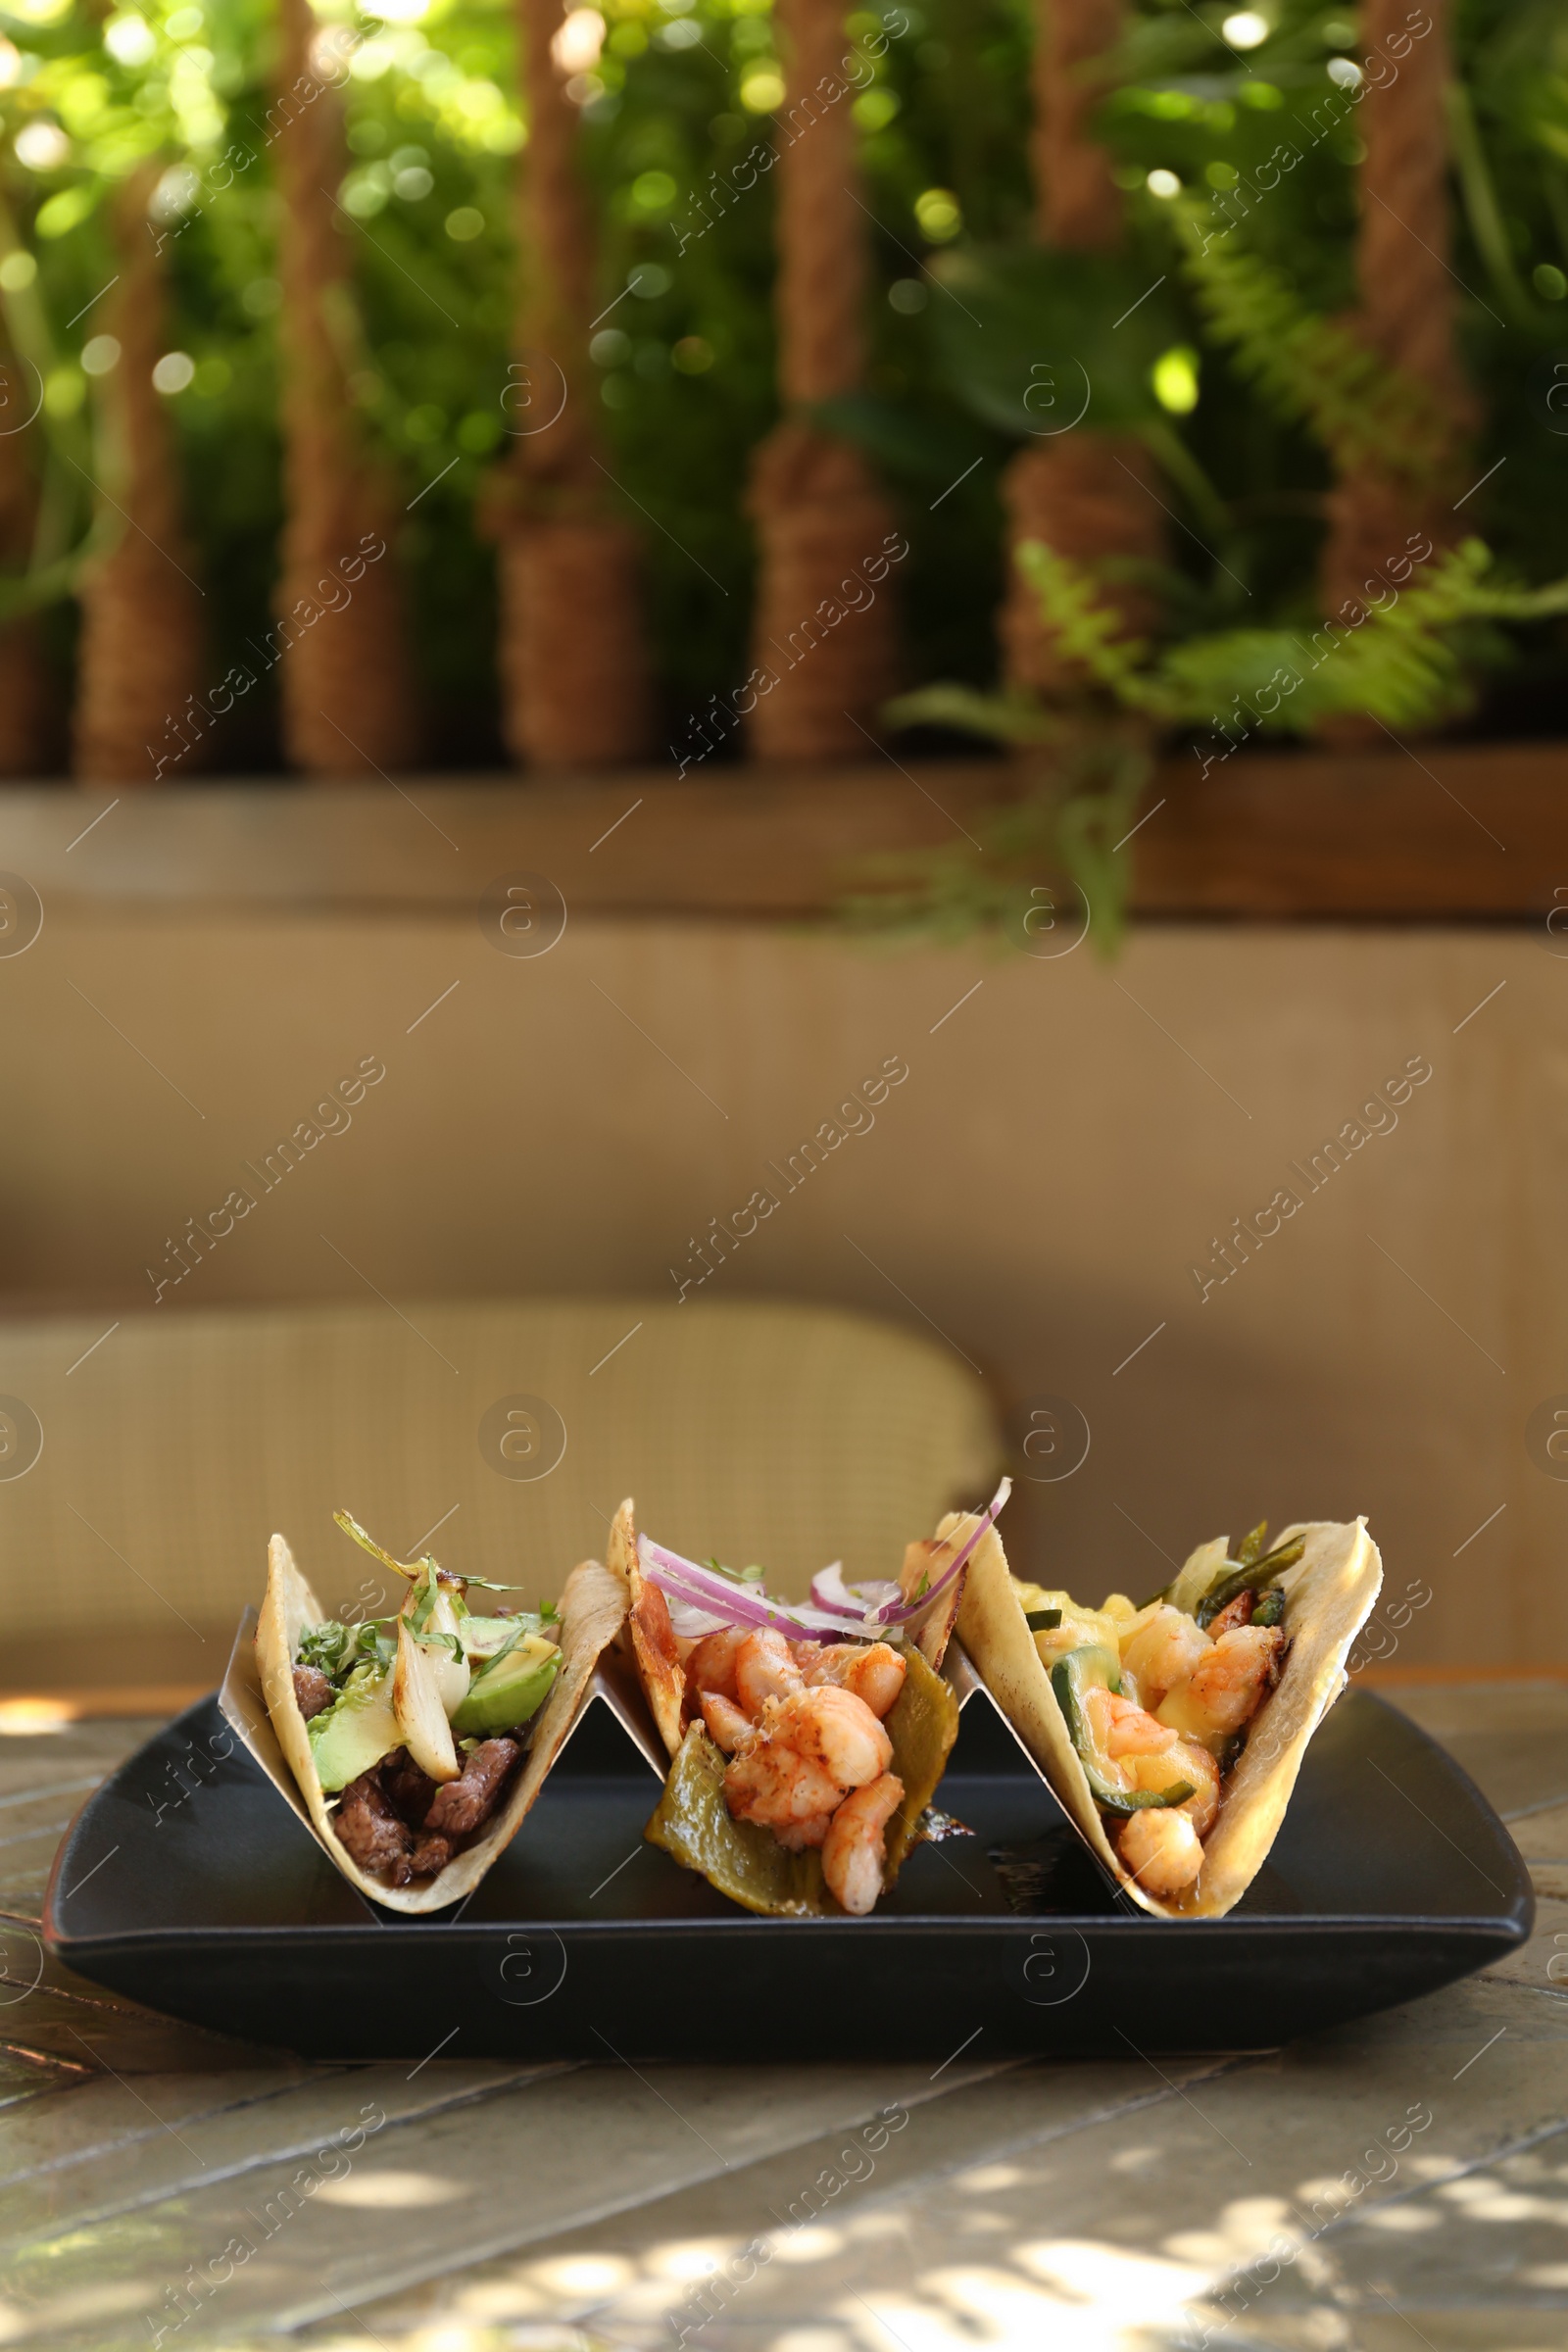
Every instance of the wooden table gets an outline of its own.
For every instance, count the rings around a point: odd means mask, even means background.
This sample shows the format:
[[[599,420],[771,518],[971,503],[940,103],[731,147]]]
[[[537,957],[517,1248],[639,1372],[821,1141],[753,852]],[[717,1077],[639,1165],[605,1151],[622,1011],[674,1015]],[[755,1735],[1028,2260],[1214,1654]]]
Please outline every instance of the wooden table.
[[[1483,1977],[1355,2027],[1296,2042],[1265,2058],[1040,2064],[991,2061],[955,2016],[951,2060],[708,2069],[540,2064],[310,2065],[167,2022],[44,1963],[34,1930],[54,1844],[83,1795],[151,1727],[121,1719],[0,1743],[0,2342],[101,2352],[155,2346],[248,2352],[278,2343],[434,2352],[691,2345],[711,2352],[950,2352],[998,2345],[1102,2352],[1220,2344],[1228,2352],[1548,2352],[1568,2344],[1568,1688],[1496,1684],[1399,1690],[1398,1701],[1451,1746],[1512,1825],[1542,1896],[1531,1946]]]

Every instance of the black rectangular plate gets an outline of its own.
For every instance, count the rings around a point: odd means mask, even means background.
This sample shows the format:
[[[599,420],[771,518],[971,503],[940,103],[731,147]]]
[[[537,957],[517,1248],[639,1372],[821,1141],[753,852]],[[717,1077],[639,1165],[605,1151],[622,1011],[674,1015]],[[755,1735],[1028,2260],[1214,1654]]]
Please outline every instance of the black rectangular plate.
[[[658,1785],[608,1705],[593,1701],[516,1838],[464,1907],[416,1919],[372,1907],[344,1881],[226,1727],[214,1698],[192,1707],[127,1761],[84,1805],[60,1848],[45,1909],[48,1949],[77,1973],[166,2012],[241,2037],[320,2057],[424,2057],[443,2020],[459,2025],[451,2056],[741,2057],[951,2051],[961,2034],[986,2030],[985,2053],[1125,2051],[1125,2034],[1145,2052],[1263,2048],[1431,1991],[1517,1948],[1534,1922],[1529,1876],[1505,1830],[1462,1770],[1410,1721],[1366,1692],[1342,1698],[1315,1738],[1271,1858],[1237,1909],[1222,1921],[1155,1922],[1115,1895],[994,1709],[979,1696],[968,1705],[939,1801],[976,1835],[915,1848],[893,1893],[868,1920],[767,1921],[746,1914],[641,1839]]]

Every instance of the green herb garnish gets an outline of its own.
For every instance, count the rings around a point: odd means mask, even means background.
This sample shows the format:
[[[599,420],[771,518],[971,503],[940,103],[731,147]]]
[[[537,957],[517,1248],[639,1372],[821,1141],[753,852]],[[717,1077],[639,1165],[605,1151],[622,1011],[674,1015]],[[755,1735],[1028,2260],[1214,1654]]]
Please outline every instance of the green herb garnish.
[[[348,1513],[340,1511],[333,1513],[335,1524],[363,1548],[388,1568],[411,1580],[416,1580],[422,1575],[432,1579],[445,1575],[450,1581],[489,1591],[513,1591],[520,1588],[479,1576],[441,1571],[432,1554],[425,1554],[416,1563],[407,1563],[399,1560],[382,1546]]]

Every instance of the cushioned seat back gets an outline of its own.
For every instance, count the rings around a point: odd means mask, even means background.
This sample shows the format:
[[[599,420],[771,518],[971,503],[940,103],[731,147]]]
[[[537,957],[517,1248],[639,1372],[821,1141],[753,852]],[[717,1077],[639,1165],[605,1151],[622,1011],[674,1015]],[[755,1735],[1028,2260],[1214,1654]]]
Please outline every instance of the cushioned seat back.
[[[269,1534],[282,1529],[324,1602],[365,1615],[387,1605],[386,1579],[330,1522],[345,1507],[401,1558],[427,1542],[446,1565],[514,1582],[527,1601],[554,1594],[577,1558],[603,1555],[608,1521],[623,1494],[635,1494],[643,1527],[691,1555],[765,1564],[780,1590],[802,1592],[812,1570],[841,1556],[849,1573],[885,1574],[953,1502],[981,1500],[1002,1449],[978,1381],[949,1349],[866,1318],[824,1308],[744,1301],[679,1306],[630,1298],[175,1311],[128,1318],[82,1361],[103,1326],[72,1319],[10,1326],[0,1349],[0,1390],[21,1403],[0,1474],[0,1539],[14,1609],[0,1670],[3,1685],[215,1680],[239,1608],[260,1595]],[[43,1444],[33,1467],[15,1475],[36,1442],[31,1414]]]

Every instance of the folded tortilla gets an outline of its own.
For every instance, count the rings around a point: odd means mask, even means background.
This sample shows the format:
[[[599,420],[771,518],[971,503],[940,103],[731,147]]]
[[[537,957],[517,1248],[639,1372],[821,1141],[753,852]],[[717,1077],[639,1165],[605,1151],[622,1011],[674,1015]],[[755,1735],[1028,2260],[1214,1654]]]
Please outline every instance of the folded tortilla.
[[[302,1632],[327,1617],[280,1534],[270,1543],[268,1586],[256,1632],[256,1652],[269,1716],[320,1843],[338,1869],[364,1894],[382,1906],[411,1914],[437,1911],[472,1892],[520,1827],[585,1704],[600,1654],[614,1638],[625,1614],[628,1594],[624,1579],[597,1561],[584,1561],[570,1572],[559,1603],[561,1664],[549,1696],[532,1720],[523,1766],[503,1805],[469,1844],[424,1885],[401,1887],[364,1871],[348,1853],[333,1830],[333,1813],[318,1778],[305,1719],[295,1698],[292,1671]]]
[[[1283,1623],[1292,1644],[1280,1682],[1251,1719],[1244,1751],[1224,1783],[1218,1819],[1204,1843],[1204,1863],[1196,1884],[1170,1902],[1148,1893],[1126,1869],[1108,1837],[995,1531],[972,1556],[957,1630],[964,1648],[1094,1853],[1123,1890],[1147,1911],[1161,1918],[1219,1917],[1230,1911],[1258,1873],[1276,1838],[1310,1739],[1347,1683],[1346,1661],[1382,1585],[1378,1550],[1360,1519],[1352,1523],[1296,1523],[1274,1538],[1277,1546],[1301,1537],[1306,1546],[1300,1561],[1276,1579],[1285,1593]],[[1190,1611],[1227,1555],[1224,1539],[1197,1553],[1167,1596]]]
[[[623,1578],[630,1598],[620,1639],[629,1647],[651,1714],[671,1758],[677,1753],[682,1743],[685,1674],[663,1592],[645,1576],[639,1558],[633,1498],[624,1498],[612,1524],[608,1549],[609,1569]]]

